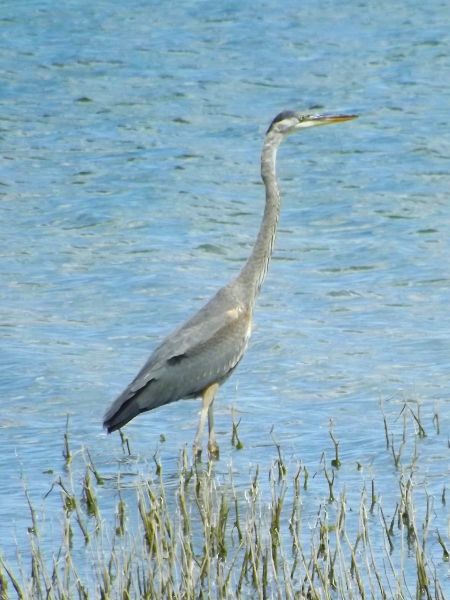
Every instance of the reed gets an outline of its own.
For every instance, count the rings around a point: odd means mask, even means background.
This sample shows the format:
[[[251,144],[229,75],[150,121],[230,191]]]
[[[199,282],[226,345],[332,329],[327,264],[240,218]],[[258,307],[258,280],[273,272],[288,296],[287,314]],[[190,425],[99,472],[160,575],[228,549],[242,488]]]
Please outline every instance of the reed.
[[[339,443],[330,425],[330,434],[334,447],[334,458],[329,464],[324,451],[319,462],[320,469],[311,480],[305,466],[293,458],[286,460],[281,446],[274,437],[274,459],[266,474],[255,468],[246,489],[237,489],[231,467],[225,476],[216,474],[214,462],[192,463],[185,448],[180,451],[176,484],[171,480],[169,493],[157,450],[153,457],[155,465],[150,474],[136,476],[133,494],[125,494],[120,472],[109,495],[116,498],[114,512],[103,507],[105,480],[86,449],[69,448],[69,435],[66,429],[63,440],[65,471],[54,479],[49,494],[59,493],[61,501],[59,538],[54,540],[51,554],[43,550],[41,525],[24,483],[32,523],[26,555],[31,559],[31,568],[25,568],[19,553],[16,565],[7,564],[0,556],[0,599],[5,600],[16,597],[24,600],[101,599],[145,599],[184,600],[202,598],[232,599],[245,598],[302,600],[418,598],[444,600],[444,591],[427,552],[427,542],[432,536],[442,549],[442,561],[449,560],[447,535],[431,529],[433,501],[426,495],[425,515],[419,520],[415,502],[415,479],[420,457],[415,449],[407,461],[404,450],[410,435],[423,439],[427,436],[418,405],[415,410],[405,402],[401,413],[404,419],[402,440],[396,443],[383,410],[382,415],[388,452],[398,483],[398,494],[384,507],[376,493],[377,483],[369,466],[370,482],[359,490],[358,510],[349,508],[345,481],[336,489],[336,474],[342,463],[338,453]],[[305,514],[303,497],[320,478],[328,491],[322,498],[318,497],[315,515]],[[74,475],[74,466],[80,458],[84,473]],[[124,452],[131,454],[129,441],[122,436]],[[91,557],[87,568],[81,557],[87,554]],[[237,426],[233,426],[234,444],[237,438]],[[445,486],[441,501],[445,505]]]

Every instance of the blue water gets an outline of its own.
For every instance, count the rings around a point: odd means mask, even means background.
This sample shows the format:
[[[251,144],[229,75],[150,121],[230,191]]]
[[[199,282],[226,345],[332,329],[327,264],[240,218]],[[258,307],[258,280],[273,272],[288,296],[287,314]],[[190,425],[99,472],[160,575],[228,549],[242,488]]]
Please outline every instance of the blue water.
[[[1,2],[0,171],[0,336],[0,549],[11,561],[29,523],[20,476],[22,471],[32,497],[38,505],[52,482],[42,471],[63,469],[62,442],[67,413],[73,447],[89,446],[99,468],[114,473],[121,450],[118,435],[106,436],[101,427],[103,412],[141,367],[156,344],[238,272],[253,246],[263,208],[263,189],[259,174],[259,156],[263,134],[274,115],[287,108],[359,113],[360,120],[291,137],[280,151],[278,168],[283,204],[274,257],[256,310],[253,338],[240,368],[221,390],[216,409],[223,470],[232,459],[247,486],[249,464],[268,465],[275,452],[270,433],[272,425],[285,451],[315,469],[323,449],[332,450],[328,432],[330,418],[341,444],[342,461],[352,473],[358,459],[382,479],[389,463],[378,402],[380,395],[393,422],[406,398],[420,400],[429,435],[420,448],[429,472],[422,474],[429,493],[439,498],[448,477],[450,337],[450,167],[450,12],[444,3],[410,1],[366,3],[325,1],[245,3],[225,2],[62,2]],[[192,443],[198,419],[198,402],[180,402],[136,419],[126,429],[134,454],[151,459],[161,433],[167,440],[160,450],[166,472],[174,471],[180,446]],[[230,406],[236,403],[244,452],[232,449]],[[444,539],[449,510],[441,506],[435,516]],[[435,539],[433,556],[444,578],[448,572]],[[439,403],[441,435],[433,435],[432,415]]]

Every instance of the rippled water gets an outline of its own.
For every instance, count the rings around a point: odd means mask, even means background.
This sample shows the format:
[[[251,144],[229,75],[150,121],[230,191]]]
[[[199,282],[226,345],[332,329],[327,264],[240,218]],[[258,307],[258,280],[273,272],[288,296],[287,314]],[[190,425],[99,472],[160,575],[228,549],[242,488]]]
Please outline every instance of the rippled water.
[[[323,449],[330,451],[329,422],[332,418],[345,465],[352,471],[357,460],[372,464],[378,475],[388,468],[378,400],[382,396],[391,415],[399,414],[403,397],[420,398],[428,425],[439,401],[441,433],[420,448],[428,467],[427,491],[438,496],[448,476],[450,292],[450,170],[450,13],[444,3],[415,1],[364,3],[319,1],[253,4],[192,2],[66,2],[56,9],[53,3],[38,0],[33,3],[2,3],[0,26],[2,85],[0,89],[1,147],[0,194],[1,310],[0,493],[0,540],[19,538],[28,519],[20,478],[20,469],[38,503],[50,485],[42,471],[62,468],[62,437],[68,413],[73,446],[88,445],[100,468],[114,474],[120,449],[118,435],[105,436],[100,424],[107,405],[133,377],[157,342],[238,272],[251,249],[262,215],[263,189],[259,174],[259,155],[263,135],[271,119],[283,108],[357,112],[360,120],[291,137],[278,154],[283,206],[274,258],[258,304],[251,344],[241,367],[219,392],[217,423],[224,470],[231,457],[246,486],[249,464],[268,464],[275,451],[270,434],[272,425],[286,452],[316,465]],[[135,453],[150,459],[161,434],[168,440],[160,450],[166,471],[174,470],[180,446],[193,443],[199,406],[192,401],[169,406],[135,420],[126,430]],[[236,401],[244,452],[232,451],[230,406]],[[438,516],[444,529],[448,515],[443,507]],[[3,551],[14,556],[15,549],[2,541]]]

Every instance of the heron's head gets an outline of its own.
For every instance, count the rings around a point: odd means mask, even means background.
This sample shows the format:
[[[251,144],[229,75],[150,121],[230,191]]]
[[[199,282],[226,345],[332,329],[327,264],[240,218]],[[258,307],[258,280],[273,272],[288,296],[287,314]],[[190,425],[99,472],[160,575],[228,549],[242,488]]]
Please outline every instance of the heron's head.
[[[266,135],[273,133],[283,137],[305,128],[334,123],[337,123],[357,118],[357,115],[333,115],[311,114],[301,113],[294,111],[286,110],[277,115],[270,125]]]

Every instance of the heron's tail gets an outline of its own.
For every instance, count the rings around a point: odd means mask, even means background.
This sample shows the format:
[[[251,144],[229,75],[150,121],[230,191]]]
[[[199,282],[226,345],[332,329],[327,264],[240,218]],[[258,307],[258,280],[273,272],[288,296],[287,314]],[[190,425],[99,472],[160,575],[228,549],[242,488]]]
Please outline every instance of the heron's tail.
[[[137,400],[137,394],[127,398],[124,398],[125,393],[120,396],[115,401],[104,416],[103,426],[106,428],[108,433],[111,433],[121,428],[138,415],[142,411]]]
[[[118,430],[138,415],[142,413],[159,407],[179,399],[179,396],[173,393],[173,389],[167,392],[165,382],[152,379],[144,383],[140,388],[135,379],[112,404],[104,416],[103,425],[109,433]]]

